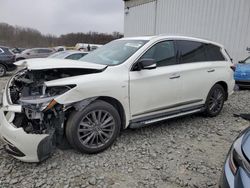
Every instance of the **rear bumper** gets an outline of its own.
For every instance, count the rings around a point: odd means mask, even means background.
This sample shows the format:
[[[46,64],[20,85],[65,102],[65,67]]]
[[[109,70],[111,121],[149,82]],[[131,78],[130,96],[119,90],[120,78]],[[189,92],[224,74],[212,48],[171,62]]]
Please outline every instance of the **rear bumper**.
[[[250,80],[248,81],[236,81],[236,84],[241,87],[246,87],[250,88]]]

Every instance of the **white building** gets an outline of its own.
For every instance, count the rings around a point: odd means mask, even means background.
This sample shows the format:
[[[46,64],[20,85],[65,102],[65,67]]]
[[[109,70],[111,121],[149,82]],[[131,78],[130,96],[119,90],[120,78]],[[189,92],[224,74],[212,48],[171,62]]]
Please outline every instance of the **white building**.
[[[219,43],[223,44],[234,60],[235,63],[246,58],[246,57],[250,55],[250,0],[124,0],[125,4],[125,24],[124,29],[125,36],[154,35],[159,34],[184,35],[208,39]]]

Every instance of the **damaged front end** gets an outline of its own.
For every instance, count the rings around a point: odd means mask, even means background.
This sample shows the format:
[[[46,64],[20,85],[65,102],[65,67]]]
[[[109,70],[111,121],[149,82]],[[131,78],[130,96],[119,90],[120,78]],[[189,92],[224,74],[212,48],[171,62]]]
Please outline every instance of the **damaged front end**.
[[[46,86],[46,82],[85,74],[96,73],[98,70],[76,69],[69,69],[62,68],[58,69],[33,70],[23,69],[13,76],[8,83],[3,98],[3,106],[0,112],[0,116],[1,120],[0,125],[0,134],[6,145],[5,147],[6,151],[16,158],[28,162],[38,162],[44,160],[50,155],[54,148],[64,142],[64,124],[70,109],[75,104],[59,104],[56,100],[57,97],[76,87],[74,84],[70,85],[55,86],[51,87]]]

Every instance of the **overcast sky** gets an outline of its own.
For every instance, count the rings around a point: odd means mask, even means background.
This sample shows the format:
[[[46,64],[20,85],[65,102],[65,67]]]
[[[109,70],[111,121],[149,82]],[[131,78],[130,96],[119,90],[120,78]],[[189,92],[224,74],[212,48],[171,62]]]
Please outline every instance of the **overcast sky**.
[[[37,29],[43,33],[48,35],[48,33],[57,35],[64,34],[71,32],[86,32],[91,31],[104,32],[110,33],[114,31],[118,31],[123,33],[123,17],[124,13],[123,8],[123,0],[0,0],[0,22],[4,22],[13,25],[17,25]]]

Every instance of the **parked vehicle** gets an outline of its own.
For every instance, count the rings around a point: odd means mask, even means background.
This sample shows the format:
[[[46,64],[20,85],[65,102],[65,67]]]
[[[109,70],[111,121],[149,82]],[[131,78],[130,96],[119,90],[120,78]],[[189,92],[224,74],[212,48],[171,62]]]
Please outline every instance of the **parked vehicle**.
[[[49,58],[64,59],[78,60],[79,59],[88,54],[88,52],[74,51],[60,51],[62,52],[58,52],[53,54],[48,57]]]
[[[245,61],[240,61],[239,64],[236,65],[236,68],[234,78],[236,82],[236,83],[239,87],[240,88],[250,88],[250,57],[249,57],[244,60]]]
[[[38,58],[45,58],[54,53],[55,53],[55,50],[48,48],[31,48],[33,49],[28,49],[23,51],[21,54],[17,54],[16,57],[16,61],[23,60],[23,59]]]
[[[237,138],[234,142],[230,149],[223,167],[223,171],[221,176],[219,188],[249,188],[250,186],[250,133],[250,128],[248,128],[242,132]]]
[[[92,51],[97,49],[102,46],[104,45],[97,44],[93,44],[81,43],[77,43],[75,47],[77,49],[75,50],[86,51]]]
[[[25,50],[25,48],[13,48],[12,47],[11,52],[15,54],[19,54]]]
[[[16,65],[12,64],[15,62],[15,55],[10,51],[8,47],[6,47],[0,46],[0,77],[4,76],[5,75],[7,71],[14,71],[16,69]]]
[[[142,127],[155,122],[195,113],[203,113],[211,117],[217,116],[221,112],[224,103],[233,92],[234,84],[232,64],[223,46],[210,41],[188,37],[168,36],[155,36],[153,37],[145,37],[127,38],[116,40],[86,55],[78,61],[54,59],[34,59],[16,62],[15,64],[28,67],[14,75],[6,86],[3,98],[3,106],[0,112],[0,133],[6,145],[6,151],[16,158],[23,161],[32,162],[42,161],[50,155],[55,145],[61,145],[64,135],[74,148],[84,153],[98,153],[112,145],[122,129]]]
[[[58,47],[54,47],[55,51],[59,52],[67,50],[66,49],[66,47],[64,46],[56,46]]]

